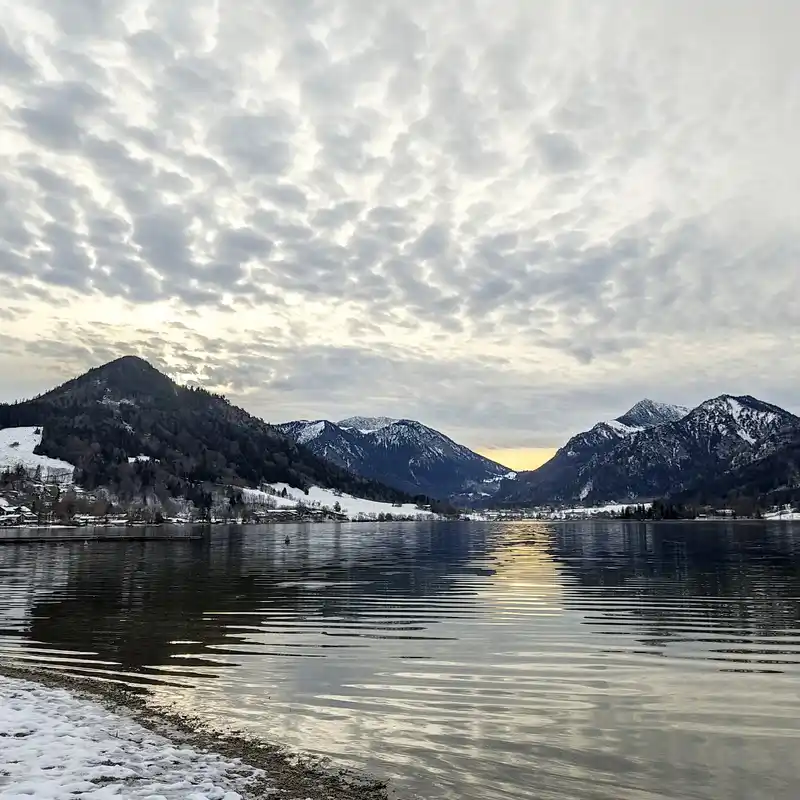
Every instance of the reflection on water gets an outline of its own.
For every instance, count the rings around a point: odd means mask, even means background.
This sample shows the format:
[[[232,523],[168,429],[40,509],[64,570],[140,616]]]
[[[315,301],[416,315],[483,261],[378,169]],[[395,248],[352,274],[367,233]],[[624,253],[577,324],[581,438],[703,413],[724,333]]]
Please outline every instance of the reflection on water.
[[[327,754],[393,778],[400,790],[430,798],[702,798],[706,800],[761,797],[786,800],[800,796],[800,724],[800,528],[775,524],[429,524],[304,526],[288,528],[249,528],[215,532],[208,540],[8,545],[0,548],[0,656],[50,663],[54,668],[148,684],[157,701],[309,751]]]

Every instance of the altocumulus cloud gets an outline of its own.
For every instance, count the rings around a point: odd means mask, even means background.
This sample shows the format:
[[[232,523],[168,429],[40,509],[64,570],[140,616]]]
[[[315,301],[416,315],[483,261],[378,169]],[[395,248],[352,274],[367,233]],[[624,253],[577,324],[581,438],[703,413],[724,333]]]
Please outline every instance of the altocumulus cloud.
[[[214,385],[268,419],[372,412],[416,416],[480,447],[549,446],[598,417],[618,412],[642,395],[690,403],[723,391],[748,391],[797,409],[800,235],[800,82],[794,32],[800,29],[800,6],[792,0],[624,3],[503,0],[239,0],[235,3],[175,0],[0,0],[0,342],[0,392],[5,399],[33,392],[125,351],[145,355],[178,377]]]

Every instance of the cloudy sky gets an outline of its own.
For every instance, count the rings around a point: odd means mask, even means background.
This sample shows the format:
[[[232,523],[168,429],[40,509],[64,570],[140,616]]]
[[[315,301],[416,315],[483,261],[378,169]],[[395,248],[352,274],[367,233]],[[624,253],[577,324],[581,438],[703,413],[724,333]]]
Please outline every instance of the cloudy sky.
[[[641,397],[691,404],[726,391],[752,393],[800,412],[800,58],[796,46],[800,7],[796,0],[677,0],[565,2],[515,0],[0,0],[0,401],[30,395],[120,354],[139,353],[179,378],[212,386],[268,421],[378,413],[418,418],[481,450],[503,450],[515,466],[604,417],[617,415]]]

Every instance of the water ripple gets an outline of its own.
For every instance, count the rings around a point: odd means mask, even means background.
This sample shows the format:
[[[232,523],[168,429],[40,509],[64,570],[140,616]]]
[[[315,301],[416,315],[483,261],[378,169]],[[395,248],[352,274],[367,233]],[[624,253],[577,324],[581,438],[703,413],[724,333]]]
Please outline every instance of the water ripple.
[[[0,547],[0,658],[147,688],[152,702],[184,710],[219,726],[230,725],[391,777],[403,793],[432,799],[543,798],[604,800],[768,798],[794,800],[800,793],[796,751],[800,732],[800,530],[790,525],[645,525],[597,522],[587,524],[296,526],[284,546],[285,529],[251,527],[217,532],[207,541],[24,545]]]

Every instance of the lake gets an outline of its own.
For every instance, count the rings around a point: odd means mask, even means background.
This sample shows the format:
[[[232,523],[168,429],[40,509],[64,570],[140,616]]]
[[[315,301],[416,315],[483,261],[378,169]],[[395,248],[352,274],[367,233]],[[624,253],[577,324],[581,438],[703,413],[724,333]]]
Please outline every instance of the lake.
[[[402,796],[451,799],[544,798],[563,800],[752,800],[797,800],[800,786],[800,526],[775,523],[404,523],[218,528],[205,540],[22,544],[0,546],[0,657],[43,663],[74,674],[111,676],[150,687],[156,703],[390,777]]]

